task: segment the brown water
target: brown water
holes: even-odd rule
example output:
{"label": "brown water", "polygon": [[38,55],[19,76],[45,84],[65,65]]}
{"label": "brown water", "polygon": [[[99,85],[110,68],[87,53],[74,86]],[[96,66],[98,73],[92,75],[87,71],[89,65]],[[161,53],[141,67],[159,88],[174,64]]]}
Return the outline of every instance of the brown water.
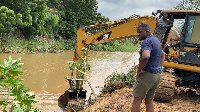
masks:
{"label": "brown water", "polygon": [[[13,59],[17,59],[22,56],[21,62],[25,64],[20,68],[24,71],[24,75],[19,77],[24,79],[23,83],[26,87],[31,89],[30,91],[36,94],[37,101],[39,101],[36,106],[38,106],[42,112],[56,112],[61,111],[57,104],[58,97],[66,91],[69,87],[68,83],[65,79],[66,76],[70,76],[71,72],[68,67],[68,63],[67,62],[73,60],[73,51],[66,51],[63,53],[48,53],[26,54],[0,54],[0,60],[7,59],[11,55]],[[130,68],[135,64],[138,64],[138,59],[139,55],[138,53],[120,52],[104,52],[90,51],[88,61],[91,66],[91,70],[87,73],[89,77],[89,81],[94,89],[97,95],[102,87],[103,87],[105,78],[115,72],[122,73],[127,73]],[[87,90],[87,96],[88,98],[91,91],[87,83],[86,82],[83,87]]]}

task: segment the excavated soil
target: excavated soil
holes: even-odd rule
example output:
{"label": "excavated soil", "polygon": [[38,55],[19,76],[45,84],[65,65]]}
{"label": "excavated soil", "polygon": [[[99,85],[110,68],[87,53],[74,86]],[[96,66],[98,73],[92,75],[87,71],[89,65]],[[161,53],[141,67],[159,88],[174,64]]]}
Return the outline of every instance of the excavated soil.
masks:
{"label": "excavated soil", "polygon": [[[107,91],[108,93],[103,95],[99,97],[90,105],[83,110],[79,111],[82,112],[130,112],[130,109],[132,105],[133,97],[133,87],[128,87],[120,88],[122,87],[121,84],[115,84],[116,86],[114,92],[109,90],[109,87],[106,88],[108,89]],[[183,88],[179,87],[181,88],[176,88],[175,93],[171,101],[164,102],[162,101],[154,101],[154,108],[155,112],[200,112],[200,96],[196,95],[195,92],[191,91],[190,90],[190,89]],[[146,111],[144,102],[142,102],[141,107],[141,112],[145,112]]]}
{"label": "excavated soil", "polygon": [[[133,98],[132,91],[133,93],[133,88],[126,88],[119,89],[110,94],[105,94],[97,99],[95,102],[88,107],[83,110],[79,111],[82,112],[130,112],[131,105],[132,105]],[[196,95],[191,92],[184,92],[186,93],[176,94],[171,102],[166,102],[154,101],[154,107],[155,112],[200,112],[200,97]],[[146,111],[144,102],[142,102],[141,107],[141,112],[145,112]]]}

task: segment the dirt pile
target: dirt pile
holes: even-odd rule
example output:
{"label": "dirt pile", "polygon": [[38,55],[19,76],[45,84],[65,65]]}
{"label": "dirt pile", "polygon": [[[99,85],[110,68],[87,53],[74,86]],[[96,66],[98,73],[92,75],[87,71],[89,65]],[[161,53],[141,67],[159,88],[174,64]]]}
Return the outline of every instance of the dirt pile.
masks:
{"label": "dirt pile", "polygon": [[[133,97],[132,92],[133,94],[133,90],[132,86],[131,88],[126,87],[124,88],[118,89],[113,92],[110,94],[105,94],[100,97],[94,102],[89,106],[79,112],[130,112],[131,104],[132,106]],[[193,93],[194,92],[187,91],[189,92],[183,92],[179,94],[176,94],[171,102],[163,102],[155,101],[154,104],[155,112],[200,112],[200,97]],[[141,106],[141,112],[145,112],[146,111],[144,101]]]}

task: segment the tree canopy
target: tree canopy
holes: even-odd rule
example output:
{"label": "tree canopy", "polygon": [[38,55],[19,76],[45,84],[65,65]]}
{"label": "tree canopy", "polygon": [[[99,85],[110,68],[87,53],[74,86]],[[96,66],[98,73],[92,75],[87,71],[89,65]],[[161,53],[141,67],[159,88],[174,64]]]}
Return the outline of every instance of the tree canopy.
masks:
{"label": "tree canopy", "polygon": [[67,39],[70,38],[75,37],[77,29],[81,26],[92,24],[94,24],[99,21],[104,22],[110,21],[109,20],[109,18],[102,16],[101,17],[101,13],[97,13],[97,4],[98,4],[96,0],[0,0],[0,16],[1,14],[0,21],[0,34],[7,34],[12,33],[16,30],[21,32],[26,38],[33,38],[36,36],[42,36],[47,35],[60,36]]}
{"label": "tree canopy", "polygon": [[178,5],[174,7],[175,9],[180,10],[200,10],[200,0],[182,0]]}

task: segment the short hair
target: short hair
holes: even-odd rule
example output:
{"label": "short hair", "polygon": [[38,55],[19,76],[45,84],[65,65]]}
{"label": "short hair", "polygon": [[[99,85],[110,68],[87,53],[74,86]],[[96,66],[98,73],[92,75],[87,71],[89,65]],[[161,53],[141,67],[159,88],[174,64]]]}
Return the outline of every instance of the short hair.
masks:
{"label": "short hair", "polygon": [[140,28],[140,27],[146,30],[152,31],[151,30],[151,29],[149,25],[145,23],[144,23],[140,25],[136,28]]}

